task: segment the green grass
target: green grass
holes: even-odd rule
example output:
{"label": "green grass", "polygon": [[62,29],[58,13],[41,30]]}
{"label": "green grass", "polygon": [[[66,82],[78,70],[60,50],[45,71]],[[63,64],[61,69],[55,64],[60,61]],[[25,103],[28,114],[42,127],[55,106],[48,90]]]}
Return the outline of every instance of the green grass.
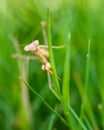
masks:
{"label": "green grass", "polygon": [[[104,47],[103,43],[104,25],[103,26],[104,21],[103,14],[104,10],[103,7],[104,3],[103,0],[83,1],[82,0],[76,1],[63,0],[61,1],[57,0],[57,2],[45,0],[46,1],[30,0],[28,3],[24,0],[21,1],[3,0],[0,5],[0,76],[0,130],[47,130],[54,130],[52,129],[61,130],[84,130],[100,130],[104,129],[104,68],[104,60],[103,55]],[[47,44],[46,42],[48,41],[48,46],[49,56],[48,60],[51,64],[54,75],[41,71],[41,63],[37,59],[33,58],[33,54],[24,52],[24,46],[29,43],[33,41],[34,39],[38,39],[42,45]],[[43,32],[43,27],[40,25],[41,21],[45,21],[47,25],[46,26]],[[60,46],[65,44],[65,48],[55,49],[51,46]],[[19,58],[12,58],[15,53],[19,54]],[[61,80],[56,77],[58,76]]]}

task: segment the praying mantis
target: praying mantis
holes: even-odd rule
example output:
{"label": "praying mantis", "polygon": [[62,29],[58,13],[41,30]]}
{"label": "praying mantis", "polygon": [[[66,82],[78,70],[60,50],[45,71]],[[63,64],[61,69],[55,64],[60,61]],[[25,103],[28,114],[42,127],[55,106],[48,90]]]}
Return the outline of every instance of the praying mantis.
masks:
{"label": "praying mantis", "polygon": [[[60,81],[60,78],[56,75],[54,74],[51,68],[51,66],[47,59],[49,57],[49,53],[47,49],[45,49],[49,47],[45,45],[39,45],[39,41],[38,40],[34,40],[33,42],[29,44],[24,47],[24,51],[29,52],[31,52],[35,54],[38,59],[42,64],[41,70],[42,69],[44,71],[48,72],[53,75],[56,76]],[[64,46],[65,45],[61,46],[53,46],[53,48],[63,48]]]}

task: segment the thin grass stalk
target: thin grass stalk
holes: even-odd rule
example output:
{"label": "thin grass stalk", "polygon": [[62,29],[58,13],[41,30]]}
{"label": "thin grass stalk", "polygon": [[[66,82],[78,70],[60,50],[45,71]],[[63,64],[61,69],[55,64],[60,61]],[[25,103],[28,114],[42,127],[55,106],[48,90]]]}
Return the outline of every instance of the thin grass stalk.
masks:
{"label": "thin grass stalk", "polygon": [[58,116],[56,117],[60,117],[59,118],[64,124],[68,126],[68,125],[65,119],[56,111],[42,98],[29,84],[23,79],[20,77],[20,78],[26,86],[27,87],[37,96],[39,97],[39,98],[49,109],[51,111],[55,114]]}
{"label": "thin grass stalk", "polygon": [[[52,43],[51,32],[51,28],[50,21],[51,23],[50,18],[50,13],[48,8],[47,19],[47,27],[48,41],[49,52],[51,67],[52,65],[52,70],[55,75],[57,75],[56,70],[54,57],[52,49]],[[56,76],[54,76],[54,80],[56,85],[56,88],[58,95],[61,95],[60,89],[59,82]]]}
{"label": "thin grass stalk", "polygon": [[[41,24],[43,37],[45,46],[43,44],[44,47],[48,48],[48,40],[46,32],[46,22],[44,21],[42,21]],[[54,97],[55,95],[57,99],[60,100],[60,98],[53,88],[52,85],[50,73],[47,72],[48,80],[48,82],[49,88],[54,95]],[[41,46],[42,46],[42,45],[41,44]],[[52,45],[52,47],[53,47],[53,46]]]}

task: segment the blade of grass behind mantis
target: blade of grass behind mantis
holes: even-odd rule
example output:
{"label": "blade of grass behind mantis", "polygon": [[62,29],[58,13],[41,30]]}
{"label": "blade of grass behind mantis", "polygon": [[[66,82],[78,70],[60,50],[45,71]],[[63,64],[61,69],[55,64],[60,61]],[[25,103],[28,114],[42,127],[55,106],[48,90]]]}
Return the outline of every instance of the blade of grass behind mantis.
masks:
{"label": "blade of grass behind mantis", "polygon": [[[94,116],[90,102],[89,102],[87,97],[88,97],[87,93],[88,95],[88,91],[89,87],[88,89],[89,81],[89,74],[90,60],[90,38],[88,44],[87,58],[86,65],[85,80],[85,86],[82,99],[82,103],[80,115],[80,119],[82,119],[84,115],[84,113],[85,109],[88,116],[89,116],[93,125],[93,127],[95,127],[97,123],[96,122],[95,116]],[[86,103],[87,105],[87,110],[86,107]]]}
{"label": "blade of grass behind mantis", "polygon": [[[50,21],[51,23],[50,17],[50,13],[48,8],[47,21],[47,27],[48,41],[49,53],[50,61],[52,68],[52,72],[53,70],[54,75],[57,75],[56,70],[54,57],[52,49],[52,44],[51,31],[51,26]],[[54,80],[56,85],[56,88],[58,95],[61,95],[60,89],[59,82],[56,76],[54,76]]]}

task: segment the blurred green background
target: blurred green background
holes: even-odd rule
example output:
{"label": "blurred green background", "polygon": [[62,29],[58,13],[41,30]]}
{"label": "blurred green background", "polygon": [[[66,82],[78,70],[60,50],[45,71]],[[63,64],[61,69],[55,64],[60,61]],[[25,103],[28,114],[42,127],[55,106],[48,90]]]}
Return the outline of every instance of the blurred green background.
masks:
{"label": "blurred green background", "polygon": [[[32,55],[29,53],[25,53],[23,49],[25,45],[31,42],[35,39],[39,40],[41,44],[44,44],[44,40],[42,34],[41,21],[47,21],[47,8],[50,8],[51,16],[52,37],[53,45],[63,45],[66,41],[68,32],[71,32],[71,70],[70,83],[71,105],[78,115],[79,115],[81,107],[81,97],[83,94],[83,85],[85,81],[85,73],[87,52],[88,40],[91,39],[91,54],[89,76],[89,87],[87,91],[88,97],[95,117],[96,123],[93,127],[94,130],[104,130],[104,93],[104,46],[103,42],[104,36],[104,0],[52,0],[28,0],[30,1],[22,0],[1,0],[0,3],[0,130],[47,130],[53,113],[49,111],[47,107],[29,90],[27,89],[19,78],[20,76],[27,80],[32,87],[52,106],[59,103],[50,91],[48,85],[47,76],[48,75],[41,70],[41,63],[37,60],[29,60],[25,58],[13,58],[13,54],[17,53],[21,55]],[[62,78],[63,71],[64,57],[64,48],[59,50],[54,50],[55,59],[58,76]],[[55,118],[53,130],[67,130],[66,126],[56,117]],[[92,127],[92,118],[87,118]]]}

